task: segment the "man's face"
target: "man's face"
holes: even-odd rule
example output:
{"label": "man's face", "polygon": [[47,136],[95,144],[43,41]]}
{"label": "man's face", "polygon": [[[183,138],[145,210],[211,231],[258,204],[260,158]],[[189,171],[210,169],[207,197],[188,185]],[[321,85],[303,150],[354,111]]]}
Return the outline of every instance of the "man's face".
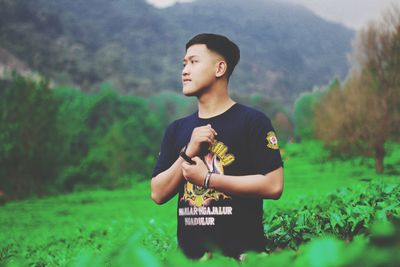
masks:
{"label": "man's face", "polygon": [[182,80],[183,88],[183,94],[187,96],[199,96],[203,92],[212,86],[212,85],[217,79],[216,75],[217,65],[221,58],[220,56],[208,49],[206,45],[202,44],[198,44],[191,46],[187,49],[186,54],[183,60]]}

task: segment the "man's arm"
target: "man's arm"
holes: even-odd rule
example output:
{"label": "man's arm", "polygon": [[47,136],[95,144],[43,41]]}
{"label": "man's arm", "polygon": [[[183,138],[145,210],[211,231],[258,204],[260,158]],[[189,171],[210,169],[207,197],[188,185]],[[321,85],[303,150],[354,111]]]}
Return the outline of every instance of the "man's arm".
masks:
{"label": "man's arm", "polygon": [[283,168],[281,167],[277,169],[264,175],[233,176],[224,175],[216,174],[212,174],[210,180],[209,187],[228,194],[240,195],[244,195],[264,198],[275,199],[279,199],[283,191]]}
{"label": "man's arm", "polygon": [[151,196],[154,202],[158,204],[162,204],[166,202],[173,197],[176,193],[179,185],[184,179],[181,166],[184,160],[180,157],[179,157],[173,164],[170,168],[165,171],[160,173],[156,176],[151,179]]}
{"label": "man's arm", "polygon": [[[283,191],[284,178],[283,173],[283,168],[281,167],[264,175],[260,174],[255,175],[237,176],[224,175],[213,173],[210,178],[209,183],[209,187],[228,194],[237,195],[258,197],[274,199],[279,199]],[[183,176],[189,181],[196,185],[203,186],[205,177],[208,171],[206,166],[200,158],[196,157],[193,160],[197,163],[194,165],[190,165],[186,163],[182,163]]]}
{"label": "man's arm", "polygon": [[[162,204],[166,202],[174,196],[177,192],[180,183],[185,180],[182,171],[182,163],[185,162],[181,157],[177,157],[179,158],[172,164],[172,166],[163,172],[160,173],[151,179],[151,196],[154,201],[158,204]],[[214,129],[209,125],[198,127],[193,130],[190,142],[187,146],[186,152],[189,157],[193,157],[199,154],[202,143],[212,143],[214,139],[217,134]]]}

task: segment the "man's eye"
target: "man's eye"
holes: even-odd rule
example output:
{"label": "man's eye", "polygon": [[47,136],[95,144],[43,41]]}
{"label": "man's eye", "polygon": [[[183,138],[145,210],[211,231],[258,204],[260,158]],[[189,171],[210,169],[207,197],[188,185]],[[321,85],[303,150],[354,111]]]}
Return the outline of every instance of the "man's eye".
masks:
{"label": "man's eye", "polygon": [[197,63],[197,60],[193,60],[192,59],[191,64]]}

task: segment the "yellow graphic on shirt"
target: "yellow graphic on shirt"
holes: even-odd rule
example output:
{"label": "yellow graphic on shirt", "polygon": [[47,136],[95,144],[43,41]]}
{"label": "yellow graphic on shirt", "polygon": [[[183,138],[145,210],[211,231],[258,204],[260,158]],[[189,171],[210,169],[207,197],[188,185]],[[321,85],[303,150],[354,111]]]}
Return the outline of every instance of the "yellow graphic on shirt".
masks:
{"label": "yellow graphic on shirt", "polygon": [[[213,201],[217,201],[221,199],[230,199],[231,197],[226,195],[223,193],[213,189],[206,189],[201,186],[195,185],[187,181],[184,186],[184,193],[180,201],[188,201],[190,206],[197,206],[195,207],[208,206]],[[230,154],[227,154],[228,148],[224,143],[217,141],[211,145],[208,154],[204,157],[204,161],[208,167],[211,172],[219,174],[224,174],[224,166],[227,166],[233,163],[235,159],[234,155]]]}
{"label": "yellow graphic on shirt", "polygon": [[271,131],[267,133],[266,142],[267,140],[267,147],[271,148],[271,149],[275,150],[279,149],[278,140],[274,132],[272,131]]}
{"label": "yellow graphic on shirt", "polygon": [[235,159],[234,155],[230,154],[227,154],[228,148],[224,143],[217,141],[213,143],[210,149],[211,153],[212,152],[219,157],[222,166],[227,166],[234,162],[235,160]]}

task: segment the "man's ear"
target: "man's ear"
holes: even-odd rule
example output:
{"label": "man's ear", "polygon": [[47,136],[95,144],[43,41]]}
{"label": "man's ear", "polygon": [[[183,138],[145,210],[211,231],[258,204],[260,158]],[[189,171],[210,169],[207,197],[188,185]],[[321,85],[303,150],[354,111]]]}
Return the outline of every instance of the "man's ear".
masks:
{"label": "man's ear", "polygon": [[221,60],[217,62],[216,68],[216,72],[215,74],[217,78],[219,78],[223,76],[227,71],[227,63],[223,60]]}

